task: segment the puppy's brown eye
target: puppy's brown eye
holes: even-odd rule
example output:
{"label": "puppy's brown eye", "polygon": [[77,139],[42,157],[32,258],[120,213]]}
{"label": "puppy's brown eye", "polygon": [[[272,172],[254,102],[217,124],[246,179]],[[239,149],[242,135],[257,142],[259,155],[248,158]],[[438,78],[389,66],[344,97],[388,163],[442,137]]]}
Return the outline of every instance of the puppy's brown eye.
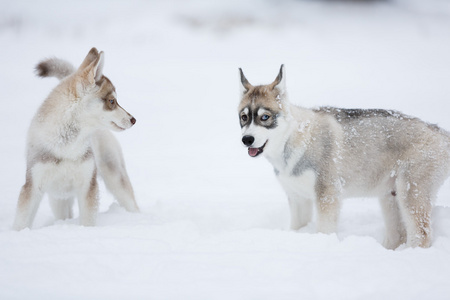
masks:
{"label": "puppy's brown eye", "polygon": [[243,122],[246,122],[248,119],[247,115],[242,115],[241,118]]}

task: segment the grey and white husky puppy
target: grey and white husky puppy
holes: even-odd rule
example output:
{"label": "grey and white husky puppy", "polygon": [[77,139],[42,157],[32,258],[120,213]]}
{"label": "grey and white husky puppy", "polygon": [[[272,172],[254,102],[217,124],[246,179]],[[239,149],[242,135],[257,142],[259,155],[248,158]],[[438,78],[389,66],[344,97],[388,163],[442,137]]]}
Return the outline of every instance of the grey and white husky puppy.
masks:
{"label": "grey and white husky puppy", "polygon": [[371,109],[343,109],[331,107],[322,107],[315,109],[302,108],[289,103],[286,94],[284,65],[272,84],[254,86],[247,80],[240,68],[241,101],[238,109],[243,143],[248,149],[248,153],[252,158],[263,154],[273,166],[276,176],[287,194],[291,214],[291,229],[296,230],[310,223],[315,203],[317,215],[317,231],[327,233],[336,232],[341,199],[351,197],[379,197],[386,226],[385,247],[393,249],[404,243],[408,246],[430,247],[431,241],[431,219],[433,202],[439,189],[449,174],[450,133],[436,126],[393,110]]}
{"label": "grey and white husky puppy", "polygon": [[13,229],[18,230],[31,226],[43,195],[48,193],[52,211],[57,219],[71,218],[74,196],[78,199],[81,226],[94,226],[98,207],[98,196],[97,173],[102,176],[107,187],[121,205],[129,211],[135,212],[139,211],[134,196],[133,189],[126,171],[120,145],[109,130],[122,131],[134,125],[136,120],[118,104],[115,88],[109,79],[103,75],[104,54],[93,47],[77,70],[68,62],[55,58],[42,61],[36,68],[38,75],[42,77],[57,77],[61,81],[42,104],[33,118],[28,132],[27,145],[27,160],[26,181],[20,192]]}

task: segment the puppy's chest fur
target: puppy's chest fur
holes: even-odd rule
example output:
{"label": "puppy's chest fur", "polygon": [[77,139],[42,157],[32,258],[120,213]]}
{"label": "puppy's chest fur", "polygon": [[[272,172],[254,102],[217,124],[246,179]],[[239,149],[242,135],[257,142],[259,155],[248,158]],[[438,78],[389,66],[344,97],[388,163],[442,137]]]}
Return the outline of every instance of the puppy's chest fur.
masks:
{"label": "puppy's chest fur", "polygon": [[[276,157],[267,157],[274,167],[275,174],[285,190],[294,192],[308,197],[313,199],[316,197],[317,187],[323,185],[324,181],[334,184],[339,190],[341,186],[341,181],[339,171],[339,157],[341,157],[339,151],[339,144],[341,141],[336,139],[336,135],[328,124],[320,124],[313,127],[308,124],[309,128],[302,128],[306,125],[296,123],[293,132],[280,150]],[[296,129],[302,127],[301,131]]]}
{"label": "puppy's chest fur", "polygon": [[74,197],[79,189],[89,184],[95,173],[95,162],[88,131],[79,129],[77,120],[72,119],[66,120],[57,120],[60,122],[41,122],[36,118],[29,134],[28,161],[28,167],[32,179],[37,185],[41,191],[46,192],[55,197],[63,198]]}
{"label": "puppy's chest fur", "polygon": [[31,174],[34,181],[43,192],[47,192],[53,196],[63,198],[77,196],[75,193],[81,188],[87,186],[96,175],[96,171],[95,162],[92,150],[88,148],[85,154],[74,160],[65,158],[59,158],[48,152],[41,155],[35,162],[31,168]]}

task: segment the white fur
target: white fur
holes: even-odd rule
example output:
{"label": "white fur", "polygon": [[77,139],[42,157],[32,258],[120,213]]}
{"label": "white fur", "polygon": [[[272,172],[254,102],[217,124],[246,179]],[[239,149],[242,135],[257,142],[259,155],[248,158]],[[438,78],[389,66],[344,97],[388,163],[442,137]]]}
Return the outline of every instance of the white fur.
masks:
{"label": "white fur", "polygon": [[[119,144],[107,129],[119,131],[129,128],[135,123],[134,118],[119,106],[114,109],[105,109],[105,97],[116,98],[113,86],[109,81],[103,79],[102,69],[104,64],[104,54],[93,48],[77,71],[67,77],[65,71],[72,69],[67,66],[61,68],[61,60],[49,60],[40,64],[41,68],[48,68],[52,71],[44,76],[54,76],[62,79],[61,83],[53,90],[41,106],[30,124],[27,142],[27,169],[26,182],[20,193],[16,216],[13,227],[16,231],[31,226],[40,202],[45,193],[48,194],[53,213],[57,219],[64,219],[73,217],[72,209],[73,199],[77,197],[80,213],[80,224],[87,226],[94,226],[98,207],[97,167],[103,177],[107,186],[121,204],[129,211],[139,211],[134,199],[132,187],[127,175]],[[58,66],[51,65],[56,61]]]}

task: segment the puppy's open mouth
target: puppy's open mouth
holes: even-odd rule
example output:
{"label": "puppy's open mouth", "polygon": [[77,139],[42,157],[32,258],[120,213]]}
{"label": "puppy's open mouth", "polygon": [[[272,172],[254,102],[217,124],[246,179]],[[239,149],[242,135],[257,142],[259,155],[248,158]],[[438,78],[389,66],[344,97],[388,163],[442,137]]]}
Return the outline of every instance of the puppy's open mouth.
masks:
{"label": "puppy's open mouth", "polygon": [[248,149],[248,153],[251,157],[255,157],[262,153],[264,148],[267,143],[267,141],[263,144],[264,145],[258,148],[254,148],[250,147]]}

